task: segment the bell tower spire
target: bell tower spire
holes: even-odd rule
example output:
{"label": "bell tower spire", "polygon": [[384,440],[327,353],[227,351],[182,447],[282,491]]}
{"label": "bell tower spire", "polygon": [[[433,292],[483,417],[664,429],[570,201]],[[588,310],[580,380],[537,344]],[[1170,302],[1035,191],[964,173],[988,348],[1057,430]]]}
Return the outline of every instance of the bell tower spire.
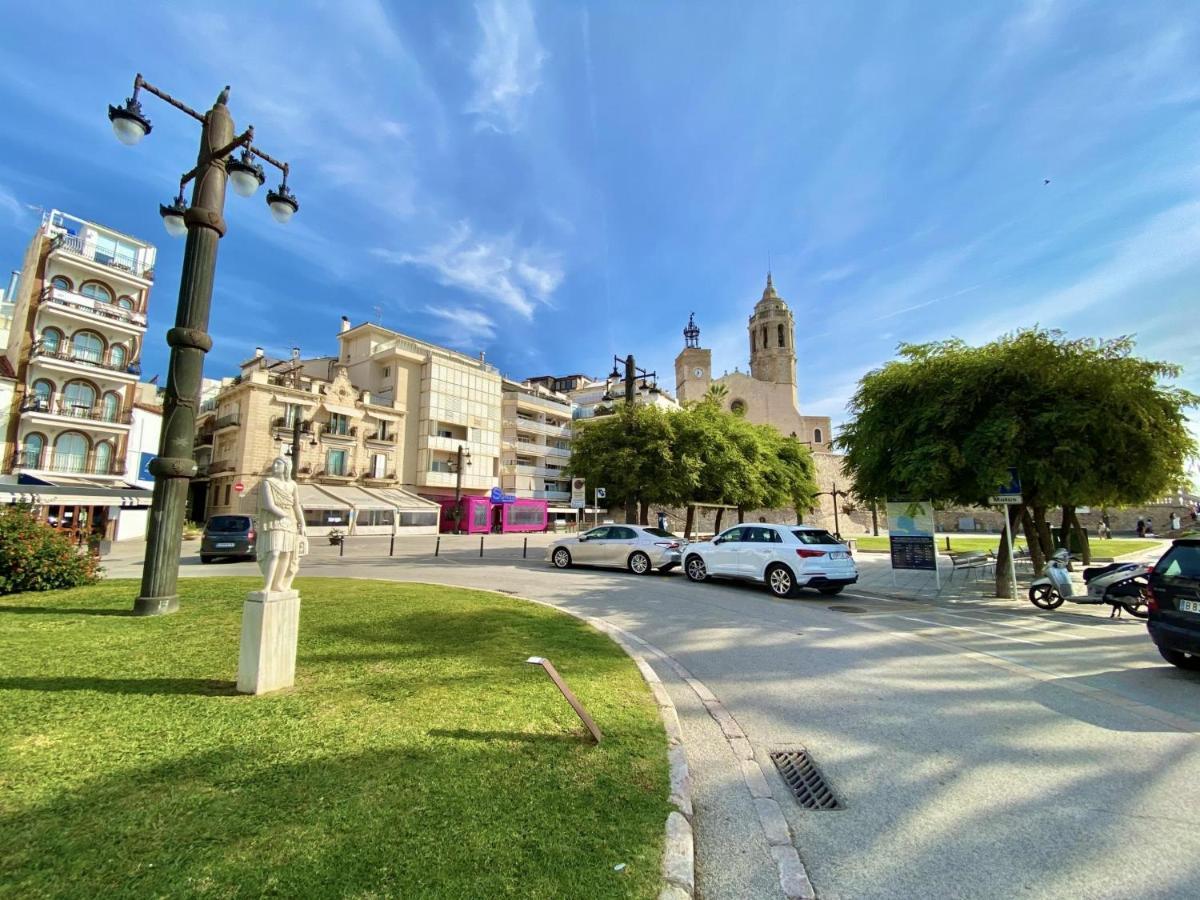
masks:
{"label": "bell tower spire", "polygon": [[765,382],[791,385],[795,397],[796,373],[795,330],[793,315],[787,304],[777,292],[773,283],[772,273],[768,270],[765,288],[748,323],[750,343],[751,374],[754,379]]}
{"label": "bell tower spire", "polygon": [[700,328],[696,325],[693,312],[683,332],[685,346],[676,358],[675,365],[677,398],[681,403],[700,400],[711,382],[711,350],[699,346]]}

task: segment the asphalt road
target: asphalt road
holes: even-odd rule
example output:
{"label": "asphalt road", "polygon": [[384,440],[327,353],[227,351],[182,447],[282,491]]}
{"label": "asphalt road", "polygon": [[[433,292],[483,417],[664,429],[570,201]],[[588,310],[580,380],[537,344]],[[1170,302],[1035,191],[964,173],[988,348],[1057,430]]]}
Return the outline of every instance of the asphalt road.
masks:
{"label": "asphalt road", "polygon": [[[477,557],[478,539],[446,538],[436,559],[432,541],[409,541],[389,560],[386,540],[348,545],[344,560],[332,548],[315,548],[302,573],[427,581],[508,591],[609,620],[671,656],[716,695],[744,730],[765,770],[770,750],[806,746],[846,807],[829,813],[801,810],[773,770],[768,778],[819,898],[1196,898],[1200,891],[1200,677],[1162,663],[1138,619],[1108,619],[1107,608],[1068,607],[1049,613],[1012,601],[914,602],[847,593],[777,601],[758,588],[734,584],[691,585],[680,574],[639,576],[606,570],[553,570],[541,561],[543,538],[531,539],[530,559],[521,559],[521,538],[488,538],[487,556]],[[679,708],[695,784],[698,896],[708,899],[780,896],[775,870],[735,759],[693,689],[660,661],[651,660]],[[183,575],[253,573],[252,563],[201,565],[189,558]],[[110,575],[137,575],[137,563],[112,560]]]}

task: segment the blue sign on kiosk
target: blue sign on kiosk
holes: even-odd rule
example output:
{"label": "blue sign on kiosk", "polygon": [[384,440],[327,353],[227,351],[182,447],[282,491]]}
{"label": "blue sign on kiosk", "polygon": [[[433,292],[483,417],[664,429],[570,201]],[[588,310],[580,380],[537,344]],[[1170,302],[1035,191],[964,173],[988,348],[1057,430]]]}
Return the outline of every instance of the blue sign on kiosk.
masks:
{"label": "blue sign on kiosk", "polygon": [[515,503],[517,497],[512,494],[505,494],[499,486],[491,488],[489,496],[490,501],[495,504],[508,504]]}

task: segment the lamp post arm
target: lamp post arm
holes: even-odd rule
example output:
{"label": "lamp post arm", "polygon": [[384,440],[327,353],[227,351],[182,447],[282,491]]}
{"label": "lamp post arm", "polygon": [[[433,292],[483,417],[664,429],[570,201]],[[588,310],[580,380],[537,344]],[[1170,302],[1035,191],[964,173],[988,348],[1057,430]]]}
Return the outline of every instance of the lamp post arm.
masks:
{"label": "lamp post arm", "polygon": [[143,89],[192,117],[201,123],[205,123],[205,116],[193,109],[189,106],[166,92],[145,81],[140,73],[135,76],[133,97],[136,101],[139,90]]}

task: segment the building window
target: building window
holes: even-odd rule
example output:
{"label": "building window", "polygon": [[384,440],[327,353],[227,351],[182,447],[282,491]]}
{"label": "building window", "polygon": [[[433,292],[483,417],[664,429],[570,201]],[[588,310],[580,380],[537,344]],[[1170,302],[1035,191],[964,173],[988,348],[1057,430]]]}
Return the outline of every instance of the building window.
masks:
{"label": "building window", "polygon": [[227,483],[224,487],[224,506],[229,506],[231,497],[231,484]]}
{"label": "building window", "polygon": [[113,301],[113,293],[108,287],[98,282],[86,282],[80,286],[80,292],[82,295],[101,302],[110,303]]}
{"label": "building window", "polygon": [[72,355],[78,359],[97,363],[102,360],[104,344],[100,336],[92,332],[80,331],[75,334],[72,339]]}
{"label": "building window", "polygon": [[785,328],[783,324],[778,324],[777,329],[778,343],[780,347],[786,347],[787,345],[785,337]]}
{"label": "building window", "polygon": [[730,405],[730,409],[733,414],[737,416],[744,416],[746,412],[746,404],[744,400],[740,399],[734,399]]}
{"label": "building window", "polygon": [[509,505],[507,513],[507,522],[511,525],[536,525],[540,526],[545,524],[544,508],[539,504],[522,504],[518,503]]}
{"label": "building window", "polygon": [[344,436],[348,435],[350,430],[349,417],[343,414],[331,413],[329,421],[329,432],[335,435]]}
{"label": "building window", "polygon": [[45,446],[45,439],[41,434],[31,433],[26,436],[23,448],[20,453],[19,465],[30,468],[36,468],[40,467]]}
{"label": "building window", "polygon": [[755,333],[752,329],[750,334],[751,340],[751,352],[754,353],[757,349],[757,345]]}
{"label": "building window", "polygon": [[102,263],[119,267],[134,272],[136,261],[136,248],[108,236],[97,234],[95,238],[94,258]]}
{"label": "building window", "polygon": [[97,474],[109,474],[112,467],[112,459],[113,451],[112,444],[108,442],[101,442],[96,445],[93,460],[93,472]]}
{"label": "building window", "polygon": [[66,414],[85,417],[89,415],[96,403],[96,388],[85,382],[76,381],[68,383],[64,388],[61,412]]}
{"label": "building window", "polygon": [[347,455],[345,450],[328,450],[326,457],[326,473],[330,475],[342,476],[346,475],[346,457]]}
{"label": "building window", "polygon": [[345,526],[349,520],[349,509],[305,509],[304,514],[306,526],[313,527],[324,527]]}
{"label": "building window", "polygon": [[102,397],[101,404],[101,414],[104,421],[113,422],[117,421],[120,409],[120,397],[115,393],[109,392]]}
{"label": "building window", "polygon": [[435,459],[431,461],[430,472],[452,473],[452,467],[450,462],[446,460],[439,460]]}
{"label": "building window", "polygon": [[390,366],[383,367],[382,375],[385,379],[390,377],[391,371]]}
{"label": "building window", "polygon": [[763,325],[761,328],[762,349],[767,349],[768,345],[768,333],[767,326]]}
{"label": "building window", "polygon": [[437,434],[438,437],[447,438],[453,439],[454,435],[453,435],[452,431],[445,429],[438,429]]}
{"label": "building window", "polygon": [[43,379],[36,380],[32,387],[32,402],[33,408],[39,411],[48,411],[50,408],[51,400],[54,390],[54,386],[50,381]]}
{"label": "building window", "polygon": [[435,511],[403,511],[399,513],[397,524],[401,526],[436,526],[438,523],[438,513]]}
{"label": "building window", "polygon": [[51,285],[55,288],[70,291],[73,289],[72,282],[67,277],[60,275],[56,275],[51,280]]}
{"label": "building window", "polygon": [[110,347],[110,364],[115,367],[124,368],[126,364],[127,354],[126,348],[122,345],[117,344]]}
{"label": "building window", "polygon": [[377,438],[380,440],[389,440],[393,438],[391,423],[386,420],[380,420],[377,432]]}
{"label": "building window", "polygon": [[394,512],[390,509],[362,509],[357,512],[356,519],[357,526],[392,526],[394,518]]}
{"label": "building window", "polygon": [[60,348],[63,336],[61,332],[56,328],[48,327],[43,330],[41,341],[42,347],[47,351],[51,353],[57,353]]}
{"label": "building window", "polygon": [[135,305],[133,299],[127,296],[123,296],[118,299],[117,304],[120,308],[128,311],[132,311]]}
{"label": "building window", "polygon": [[54,446],[54,468],[60,471],[73,472],[84,472],[87,457],[88,443],[86,437],[81,434],[70,432],[61,433],[56,439]]}
{"label": "building window", "polygon": [[380,453],[372,455],[371,473],[373,478],[381,479],[386,477],[386,473],[387,455]]}
{"label": "building window", "polygon": [[813,433],[813,437],[814,443],[820,444],[823,443],[823,433],[821,428],[815,428]]}

